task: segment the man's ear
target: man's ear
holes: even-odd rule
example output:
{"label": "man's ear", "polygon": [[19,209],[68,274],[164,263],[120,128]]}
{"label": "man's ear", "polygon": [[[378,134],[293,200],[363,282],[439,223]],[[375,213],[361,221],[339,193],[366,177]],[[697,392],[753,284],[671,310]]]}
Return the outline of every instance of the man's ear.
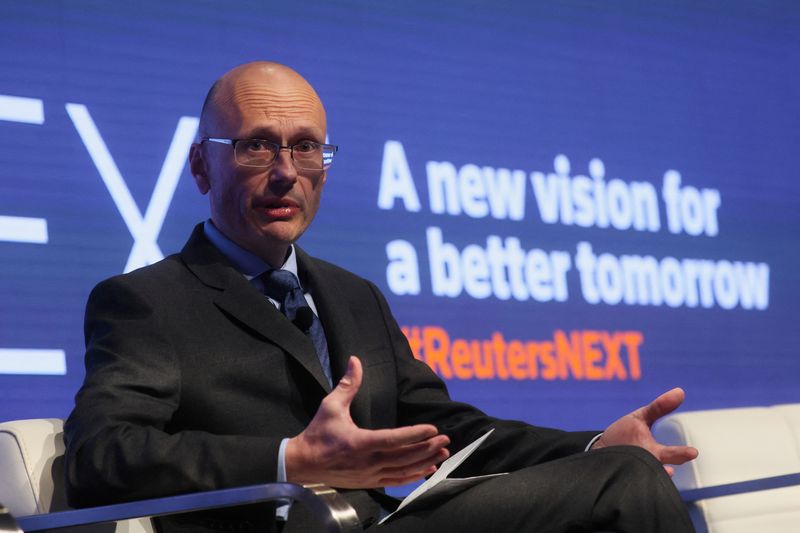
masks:
{"label": "man's ear", "polygon": [[210,189],[210,181],[208,175],[208,171],[205,156],[202,147],[199,143],[193,143],[190,149],[189,156],[190,169],[193,175],[197,187],[201,194],[207,194]]}

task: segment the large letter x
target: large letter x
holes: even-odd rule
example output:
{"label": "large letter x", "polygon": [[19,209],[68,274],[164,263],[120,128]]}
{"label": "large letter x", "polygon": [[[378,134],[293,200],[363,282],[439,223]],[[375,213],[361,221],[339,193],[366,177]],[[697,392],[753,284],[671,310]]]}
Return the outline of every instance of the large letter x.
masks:
{"label": "large letter x", "polygon": [[188,152],[197,130],[198,118],[181,116],[144,217],[143,218],[125,182],[86,107],[82,104],[66,103],[66,109],[69,115],[134,239],[134,243],[125,267],[125,272],[153,263],[163,258],[157,240],[186,160]]}

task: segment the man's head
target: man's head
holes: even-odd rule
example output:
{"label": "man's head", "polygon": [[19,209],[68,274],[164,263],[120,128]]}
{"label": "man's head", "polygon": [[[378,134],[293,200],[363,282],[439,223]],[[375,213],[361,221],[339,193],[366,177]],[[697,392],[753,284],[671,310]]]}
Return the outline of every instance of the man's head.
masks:
{"label": "man's head", "polygon": [[[246,166],[236,162],[234,145],[206,141],[193,145],[190,154],[191,169],[200,193],[209,195],[211,217],[215,225],[230,239],[277,267],[282,264],[288,246],[299,238],[314,218],[319,206],[321,191],[326,178],[325,170],[298,170],[288,149],[282,149],[269,167]],[[291,147],[306,140],[324,144],[326,131],[326,112],[316,92],[298,73],[283,65],[267,62],[253,62],[234,68],[215,82],[204,105],[199,128],[200,138],[237,139],[259,139]]]}

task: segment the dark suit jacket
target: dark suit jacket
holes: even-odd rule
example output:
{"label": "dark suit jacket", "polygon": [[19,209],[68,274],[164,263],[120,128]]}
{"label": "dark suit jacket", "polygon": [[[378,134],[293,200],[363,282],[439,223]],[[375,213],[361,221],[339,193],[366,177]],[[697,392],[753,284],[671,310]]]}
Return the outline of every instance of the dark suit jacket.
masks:
{"label": "dark suit jacket", "polygon": [[[310,340],[229,264],[226,258],[206,239],[199,224],[182,251],[148,267],[104,281],[93,290],[86,308],[85,333],[87,346],[85,382],[76,397],[76,407],[65,424],[67,489],[70,504],[84,506],[275,481],[280,440],[300,433],[313,416],[322,398],[330,391]],[[385,428],[429,422],[451,437],[453,453],[493,426],[498,430],[459,471],[466,475],[510,470],[579,452],[594,433],[570,433],[493,419],[470,406],[450,400],[443,382],[423,363],[414,358],[382,295],[372,283],[326,262],[311,258],[296,246],[300,279],[312,294],[327,335],[334,382],[342,375],[349,354],[359,355],[364,367],[363,384],[350,409],[355,423],[363,428]],[[345,495],[353,502],[361,517],[370,521],[377,513],[374,491],[350,491]],[[260,510],[259,516],[275,516]]]}

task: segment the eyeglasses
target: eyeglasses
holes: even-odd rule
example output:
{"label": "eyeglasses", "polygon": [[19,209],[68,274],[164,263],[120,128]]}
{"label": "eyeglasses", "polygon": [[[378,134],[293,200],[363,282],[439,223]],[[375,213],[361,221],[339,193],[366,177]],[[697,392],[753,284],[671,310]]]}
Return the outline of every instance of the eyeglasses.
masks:
{"label": "eyeglasses", "polygon": [[292,159],[296,168],[304,170],[325,170],[329,168],[335,154],[338,150],[338,146],[310,141],[302,141],[296,144],[287,146],[261,139],[235,139],[208,137],[203,137],[200,142],[212,142],[230,145],[233,147],[235,159],[238,164],[243,166],[264,168],[272,165],[277,158],[280,151],[284,149],[289,150]]}

